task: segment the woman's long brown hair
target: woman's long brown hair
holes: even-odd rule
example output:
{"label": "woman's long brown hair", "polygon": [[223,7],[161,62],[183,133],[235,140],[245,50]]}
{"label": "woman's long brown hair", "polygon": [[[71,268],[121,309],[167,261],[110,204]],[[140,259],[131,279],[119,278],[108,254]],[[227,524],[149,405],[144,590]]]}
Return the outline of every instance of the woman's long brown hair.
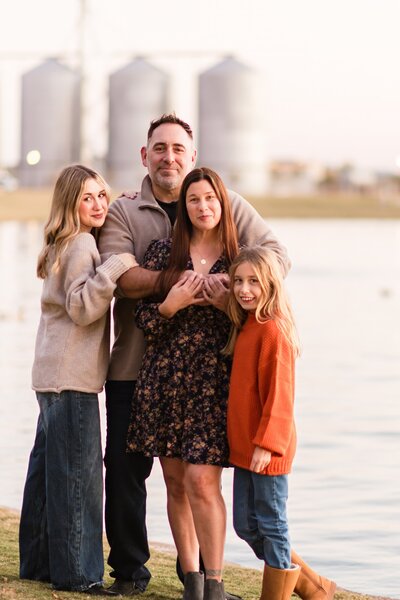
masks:
{"label": "woman's long brown hair", "polygon": [[193,183],[205,180],[209,182],[221,204],[221,218],[218,228],[219,237],[228,266],[239,252],[237,229],[233,219],[230,202],[227,191],[221,179],[217,173],[206,167],[192,169],[185,178],[182,184],[177,204],[177,214],[176,221],[172,236],[172,246],[168,266],[160,275],[159,279],[158,288],[161,297],[164,298],[170,289],[177,281],[181,273],[186,270],[190,252],[190,243],[193,231],[193,227],[187,211],[186,198],[189,186]]}

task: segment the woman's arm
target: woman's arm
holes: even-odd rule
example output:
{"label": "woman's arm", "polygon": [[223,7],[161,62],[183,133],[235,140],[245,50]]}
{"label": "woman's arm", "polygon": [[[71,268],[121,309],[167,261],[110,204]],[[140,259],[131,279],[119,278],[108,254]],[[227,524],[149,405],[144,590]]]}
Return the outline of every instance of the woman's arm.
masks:
{"label": "woman's arm", "polygon": [[135,320],[138,327],[144,331],[145,336],[148,341],[152,338],[161,335],[168,335],[172,328],[176,326],[179,317],[178,315],[179,311],[188,306],[194,304],[201,304],[203,301],[202,297],[197,298],[202,288],[202,277],[193,272],[187,272],[170,290],[163,302],[152,302],[146,299],[138,301],[135,314]]}
{"label": "woman's arm", "polygon": [[62,268],[64,280],[65,302],[65,308],[69,316],[77,325],[86,326],[101,318],[108,310],[116,285],[116,281],[122,274],[133,266],[136,262],[132,255],[126,253],[112,256],[100,266],[100,258],[93,235],[89,234],[79,234],[70,244],[62,260],[63,264]]}

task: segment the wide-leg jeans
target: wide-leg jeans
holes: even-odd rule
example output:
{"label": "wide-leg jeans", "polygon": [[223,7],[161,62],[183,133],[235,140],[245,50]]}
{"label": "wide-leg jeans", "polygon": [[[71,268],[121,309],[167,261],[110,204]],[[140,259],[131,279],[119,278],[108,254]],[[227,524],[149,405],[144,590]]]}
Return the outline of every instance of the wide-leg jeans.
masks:
{"label": "wide-leg jeans", "polygon": [[248,543],[258,558],[270,566],[277,569],[289,569],[291,565],[290,554],[290,542],[286,509],[288,493],[288,479],[287,475],[270,476],[235,467],[234,472],[233,501],[233,524],[237,535]]}
{"label": "wide-leg jeans", "polygon": [[97,394],[74,391],[62,391],[61,393],[36,392],[40,409],[34,446],[31,452],[24,492],[19,535],[20,549],[20,578],[50,581],[56,589],[83,590],[103,580],[104,568],[102,545],[102,509],[103,503],[102,458],[99,411]]}

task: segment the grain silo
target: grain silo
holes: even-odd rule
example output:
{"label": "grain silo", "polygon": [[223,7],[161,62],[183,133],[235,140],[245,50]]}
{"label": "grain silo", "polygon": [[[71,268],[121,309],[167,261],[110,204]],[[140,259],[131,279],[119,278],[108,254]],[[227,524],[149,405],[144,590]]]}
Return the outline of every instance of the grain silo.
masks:
{"label": "grain silo", "polygon": [[200,75],[199,86],[199,157],[198,164],[214,168],[222,177],[227,186],[241,193],[257,195],[265,193],[267,184],[267,163],[265,129],[265,113],[263,80],[258,72],[240,63],[233,58],[229,57]]}
{"label": "grain silo", "polygon": [[64,166],[79,161],[80,137],[80,76],[74,71],[60,63],[55,59],[48,59],[44,63],[23,75],[22,80],[21,146],[20,178],[22,185],[31,186],[43,186],[52,185],[57,174]]}
{"label": "grain silo", "polygon": [[109,126],[108,177],[114,187],[133,189],[140,189],[140,185],[146,171],[141,162],[140,151],[141,147],[146,144],[149,125],[151,121],[166,112],[167,104],[169,77],[164,72],[152,65],[142,58],[138,58],[110,76],[109,109]]}

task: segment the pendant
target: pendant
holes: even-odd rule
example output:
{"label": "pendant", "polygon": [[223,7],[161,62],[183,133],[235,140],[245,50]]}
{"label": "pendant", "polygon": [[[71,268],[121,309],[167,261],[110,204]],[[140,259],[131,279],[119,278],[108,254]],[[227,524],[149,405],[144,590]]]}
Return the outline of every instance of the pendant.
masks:
{"label": "pendant", "polygon": [[204,265],[206,264],[206,259],[201,259],[200,262],[203,266]]}

